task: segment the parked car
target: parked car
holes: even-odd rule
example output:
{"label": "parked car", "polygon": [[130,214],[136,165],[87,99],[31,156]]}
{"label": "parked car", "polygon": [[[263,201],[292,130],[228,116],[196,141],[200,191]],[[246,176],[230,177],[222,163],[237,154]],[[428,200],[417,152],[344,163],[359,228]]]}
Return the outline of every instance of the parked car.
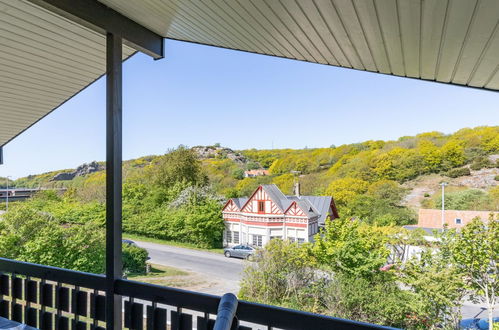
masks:
{"label": "parked car", "polygon": [[[460,329],[467,329],[465,330],[471,329],[476,330],[474,329],[484,330],[488,330],[489,328],[489,323],[487,318],[470,318],[468,319],[464,319],[460,321],[459,325]],[[493,323],[499,323],[499,317],[494,317],[493,319]]]}
{"label": "parked car", "polygon": [[122,239],[122,244],[129,246],[137,246],[137,245],[134,241],[126,239]]}
{"label": "parked car", "polygon": [[247,259],[251,259],[252,255],[254,254],[256,250],[252,247],[248,245],[237,245],[237,246],[225,248],[224,251],[224,255],[227,257],[235,257]]}

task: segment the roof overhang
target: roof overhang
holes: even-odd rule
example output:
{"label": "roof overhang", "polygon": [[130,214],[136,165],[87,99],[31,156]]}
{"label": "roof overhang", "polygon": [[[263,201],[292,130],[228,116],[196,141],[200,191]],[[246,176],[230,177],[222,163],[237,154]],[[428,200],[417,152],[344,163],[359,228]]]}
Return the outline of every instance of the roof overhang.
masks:
{"label": "roof overhang", "polygon": [[0,147],[32,125],[105,73],[105,31],[119,35],[124,39],[123,60],[138,50],[157,58],[163,56],[162,41],[166,38],[322,64],[495,91],[499,89],[499,0],[312,0],[277,1],[273,0],[229,1],[152,0],[134,1],[111,0],[0,0],[0,38],[1,42],[0,63]]}
{"label": "roof overhang", "polygon": [[103,75],[106,70],[106,32],[121,36],[124,41],[123,60],[127,59],[137,51],[141,51],[155,58],[161,58],[163,54],[163,37],[95,0],[0,0],[0,102],[0,164],[2,159],[2,146],[43,118]]}

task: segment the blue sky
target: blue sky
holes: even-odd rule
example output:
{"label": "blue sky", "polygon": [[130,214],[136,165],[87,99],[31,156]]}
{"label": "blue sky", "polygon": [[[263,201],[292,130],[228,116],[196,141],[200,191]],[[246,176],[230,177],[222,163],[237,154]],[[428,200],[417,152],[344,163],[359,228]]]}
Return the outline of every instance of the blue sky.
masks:
{"label": "blue sky", "polygon": [[[163,153],[169,148],[182,144],[190,146],[220,143],[233,149],[256,148],[261,149],[280,148],[324,147],[375,139],[395,139],[401,136],[437,130],[448,134],[464,127],[499,124],[499,94],[495,93],[308,63],[173,41],[166,41],[166,59],[155,61],[139,53],[124,64],[124,159]],[[105,80],[101,79],[8,144],[4,149],[5,164],[0,166],[0,176],[19,177],[64,168],[73,168],[85,162],[105,159]]]}

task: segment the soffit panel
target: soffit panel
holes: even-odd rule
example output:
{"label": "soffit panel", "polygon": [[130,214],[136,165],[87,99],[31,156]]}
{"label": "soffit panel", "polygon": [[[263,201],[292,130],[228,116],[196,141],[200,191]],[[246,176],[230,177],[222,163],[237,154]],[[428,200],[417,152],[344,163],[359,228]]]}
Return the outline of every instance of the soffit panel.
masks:
{"label": "soffit panel", "polygon": [[[91,30],[26,1],[0,0],[0,81],[0,146],[2,146],[90,84],[105,73],[105,36]],[[123,60],[135,53],[133,49],[124,46]]]}
{"label": "soffit panel", "polygon": [[499,56],[496,31],[499,18],[499,2],[495,0],[293,0],[286,1],[272,0],[146,0],[140,1],[98,0],[110,7],[161,35],[168,38],[324,64],[395,75],[476,87],[497,89],[496,69],[499,63]]}

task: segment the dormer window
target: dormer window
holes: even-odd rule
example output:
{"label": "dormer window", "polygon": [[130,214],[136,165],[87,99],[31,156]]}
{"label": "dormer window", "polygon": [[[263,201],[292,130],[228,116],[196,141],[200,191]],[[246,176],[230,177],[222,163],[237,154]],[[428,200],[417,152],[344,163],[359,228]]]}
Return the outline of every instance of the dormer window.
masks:
{"label": "dormer window", "polygon": [[458,218],[455,219],[455,224],[459,225],[462,224],[462,219]]}
{"label": "dormer window", "polygon": [[258,201],[258,213],[265,213],[265,201]]}

